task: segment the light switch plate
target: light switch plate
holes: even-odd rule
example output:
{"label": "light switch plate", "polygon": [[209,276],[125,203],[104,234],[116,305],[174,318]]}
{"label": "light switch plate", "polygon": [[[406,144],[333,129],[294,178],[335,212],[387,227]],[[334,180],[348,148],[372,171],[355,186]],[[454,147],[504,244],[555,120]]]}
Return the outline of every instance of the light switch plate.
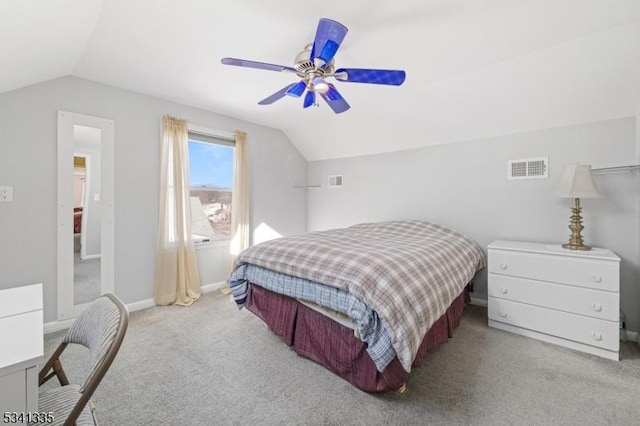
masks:
{"label": "light switch plate", "polygon": [[12,202],[13,200],[13,187],[11,186],[0,186],[0,202]]}

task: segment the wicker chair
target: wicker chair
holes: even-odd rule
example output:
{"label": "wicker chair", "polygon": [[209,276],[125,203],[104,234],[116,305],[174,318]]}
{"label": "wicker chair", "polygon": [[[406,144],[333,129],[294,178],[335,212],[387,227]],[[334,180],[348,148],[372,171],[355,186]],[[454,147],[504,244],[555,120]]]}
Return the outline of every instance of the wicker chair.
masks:
{"label": "wicker chair", "polygon": [[[40,392],[38,412],[53,412],[54,423],[41,423],[46,425],[57,424],[66,426],[79,425],[97,425],[93,404],[90,399],[98,385],[111,365],[122,343],[128,324],[128,311],[125,305],[115,296],[111,294],[106,294],[95,300],[74,322],[61,343],[41,370],[39,376],[40,386],[56,375],[61,386]],[[89,349],[90,363],[82,385],[70,384],[60,361],[60,357],[69,343],[82,345]]]}

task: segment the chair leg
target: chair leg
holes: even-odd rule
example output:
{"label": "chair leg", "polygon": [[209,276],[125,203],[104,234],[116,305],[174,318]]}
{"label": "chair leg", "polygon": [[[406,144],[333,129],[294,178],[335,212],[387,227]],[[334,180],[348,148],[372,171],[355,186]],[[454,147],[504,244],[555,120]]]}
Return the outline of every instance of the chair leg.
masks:
{"label": "chair leg", "polygon": [[52,367],[59,381],[62,386],[65,386],[70,384],[68,379],[64,371],[61,363],[59,359],[55,359],[53,363]]}
{"label": "chair leg", "polygon": [[54,371],[50,373],[53,367],[54,362],[56,361],[60,363],[59,359],[62,353],[65,349],[68,343],[61,343],[45,364],[42,368],[39,373],[39,386],[41,386],[51,378],[54,374],[57,375],[54,369]]}

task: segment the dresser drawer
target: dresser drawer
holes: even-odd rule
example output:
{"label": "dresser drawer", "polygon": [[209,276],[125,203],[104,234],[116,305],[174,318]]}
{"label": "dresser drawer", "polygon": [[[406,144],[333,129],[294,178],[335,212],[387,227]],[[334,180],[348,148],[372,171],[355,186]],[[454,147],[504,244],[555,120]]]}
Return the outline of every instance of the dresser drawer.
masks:
{"label": "dresser drawer", "polygon": [[43,310],[39,310],[3,318],[0,318],[0,342],[3,342],[2,350],[0,350],[0,368],[7,366],[29,359],[40,357],[43,355]]}
{"label": "dresser drawer", "polygon": [[619,321],[619,293],[615,292],[602,291],[585,288],[533,280],[489,273],[488,284],[488,296],[515,301],[602,319],[613,321]]}
{"label": "dresser drawer", "polygon": [[490,273],[547,281],[615,292],[619,292],[619,263],[614,261],[542,254],[496,250],[489,250],[488,269]]}
{"label": "dresser drawer", "polygon": [[619,351],[619,333],[618,322],[607,321],[530,305],[496,298],[489,296],[488,305],[488,314],[490,320],[496,321],[566,339],[581,343],[614,351]]}

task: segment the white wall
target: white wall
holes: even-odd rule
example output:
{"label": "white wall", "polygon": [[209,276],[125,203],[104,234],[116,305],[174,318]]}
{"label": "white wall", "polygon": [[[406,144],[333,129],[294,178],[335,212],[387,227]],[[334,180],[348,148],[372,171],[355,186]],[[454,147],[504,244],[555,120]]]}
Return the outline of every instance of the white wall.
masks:
{"label": "white wall", "polygon": [[[566,164],[578,162],[599,167],[633,164],[636,158],[636,118],[628,118],[576,126],[544,130],[495,138],[409,150],[384,154],[314,162],[308,164],[308,185],[321,184],[323,188],[307,190],[308,231],[347,226],[359,222],[411,218],[422,219],[454,228],[473,238],[485,248],[494,239],[504,239],[560,243],[568,241],[569,231],[570,200],[552,197],[552,192],[559,180]],[[638,298],[639,268],[638,237],[639,233],[636,176],[628,174],[595,175],[595,182],[606,198],[582,201],[585,230],[583,235],[587,244],[610,248],[621,257],[621,306],[627,317],[630,329],[638,330]],[[506,180],[507,160],[549,156],[549,178],[537,180]],[[327,189],[327,175],[344,174],[344,189]],[[476,297],[486,297],[486,271],[481,271],[475,286]]]}
{"label": "white wall", "polygon": [[[638,263],[640,266],[640,171],[636,173],[636,207],[638,214],[637,218],[638,224],[637,244],[638,256]],[[640,103],[636,109],[636,153],[635,164],[640,166]],[[640,288],[638,292],[637,304],[638,308],[638,314],[636,320],[636,326],[635,330],[640,330]],[[627,319],[627,327],[634,330],[633,324]],[[638,282],[638,286],[640,287],[640,282]],[[640,346],[640,337],[638,343]]]}
{"label": "white wall", "polygon": [[0,203],[0,289],[40,282],[44,283],[44,299],[45,323],[56,319],[56,182],[57,110],[63,110],[115,120],[115,291],[127,304],[151,298],[154,267],[154,256],[156,236],[160,123],[162,115],[167,114],[183,118],[194,124],[225,131],[243,130],[247,132],[252,204],[251,220],[253,229],[264,223],[283,235],[304,232],[306,228],[306,204],[304,192],[293,188],[305,180],[306,162],[281,131],[230,118],[222,115],[73,77],[67,77],[0,94],[0,185],[14,185],[14,203]]}
{"label": "white wall", "polygon": [[227,280],[230,266],[229,258],[230,244],[227,242],[212,242],[208,243],[200,243],[196,245],[196,253],[198,265],[199,278],[202,286],[214,284],[219,284]]}

